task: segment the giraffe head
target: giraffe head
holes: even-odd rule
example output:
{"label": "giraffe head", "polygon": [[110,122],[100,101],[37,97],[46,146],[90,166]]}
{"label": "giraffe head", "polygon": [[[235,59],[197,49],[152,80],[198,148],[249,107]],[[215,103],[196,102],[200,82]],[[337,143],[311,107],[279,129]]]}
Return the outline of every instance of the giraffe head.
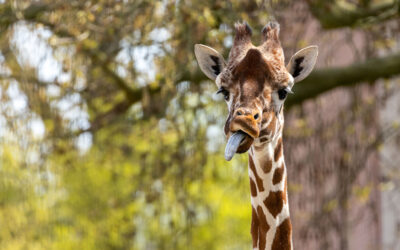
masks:
{"label": "giraffe head", "polygon": [[222,94],[228,106],[229,113],[224,128],[225,135],[229,138],[225,154],[225,159],[230,160],[235,153],[242,153],[247,151],[253,143],[260,144],[268,143],[281,133],[283,119],[282,108],[287,95],[291,90],[294,84],[305,78],[312,70],[315,64],[318,52],[317,46],[311,46],[303,49],[294,54],[286,67],[284,61],[284,54],[279,39],[279,24],[275,22],[270,22],[263,28],[261,45],[255,47],[251,41],[252,30],[247,23],[235,23],[235,35],[228,62],[214,49],[200,44],[195,45],[195,54],[201,70],[211,79],[215,81],[218,88],[217,92]]}

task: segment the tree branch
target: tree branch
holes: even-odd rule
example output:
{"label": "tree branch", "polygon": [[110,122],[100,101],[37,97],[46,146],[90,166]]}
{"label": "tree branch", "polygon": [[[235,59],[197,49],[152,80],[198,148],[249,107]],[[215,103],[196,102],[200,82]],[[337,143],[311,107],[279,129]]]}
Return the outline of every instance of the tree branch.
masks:
{"label": "tree branch", "polygon": [[323,28],[330,29],[344,27],[351,27],[361,23],[368,23],[373,18],[379,21],[386,20],[400,15],[399,0],[383,1],[372,6],[362,7],[348,3],[344,4],[343,2],[318,0],[307,0],[312,13],[320,22]]}
{"label": "tree branch", "polygon": [[[300,83],[296,85],[294,90],[296,94],[288,98],[286,105],[288,107],[298,104],[308,99],[313,98],[325,92],[340,86],[350,86],[365,81],[373,81],[380,78],[387,78],[400,74],[400,54],[393,55],[381,58],[371,59],[361,63],[357,63],[346,67],[321,69],[315,71],[307,78]],[[398,7],[397,0],[386,2],[380,5],[375,5],[374,8],[346,9],[335,4],[338,10],[326,13],[327,8],[332,8],[332,4],[326,1],[308,0],[310,6],[324,5],[319,14],[321,23],[325,22],[326,27],[337,27],[354,24],[360,18],[381,13],[394,6]],[[107,61],[101,59],[94,50],[83,48],[84,52],[91,58],[96,65],[100,66],[119,88],[125,92],[127,100],[130,105],[138,102],[142,100],[145,89],[136,89],[131,87],[126,80],[118,76]],[[62,37],[75,37],[66,30],[56,29],[53,24],[48,23],[40,17],[42,12],[54,9],[56,5],[50,7],[48,6],[39,5],[30,7],[24,10],[23,15],[27,20],[34,22],[42,23],[50,28],[58,35]],[[207,78],[198,70],[194,72],[187,71],[176,77],[175,82],[189,81],[195,84],[198,84]],[[8,16],[8,20],[0,17],[0,24],[10,24],[18,19],[17,18]],[[145,87],[151,97],[161,91],[160,87],[155,88]],[[6,14],[7,9],[3,7],[0,12]],[[322,17],[323,12],[327,17]],[[394,8],[397,12],[399,8]]]}
{"label": "tree branch", "polygon": [[295,85],[294,90],[295,94],[290,96],[286,102],[286,106],[289,107],[300,103],[308,99],[313,98],[321,94],[340,86],[351,86],[361,82],[370,82],[372,83],[376,80],[382,78],[389,78],[400,74],[400,53],[380,58],[369,59],[363,62],[343,67],[329,68],[317,70],[310,74],[311,75],[301,82]]}

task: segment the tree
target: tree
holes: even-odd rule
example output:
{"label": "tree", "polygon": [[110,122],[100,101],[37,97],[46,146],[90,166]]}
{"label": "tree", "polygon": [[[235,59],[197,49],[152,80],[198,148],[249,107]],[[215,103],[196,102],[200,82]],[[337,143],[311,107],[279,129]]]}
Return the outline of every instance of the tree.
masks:
{"label": "tree", "polygon": [[[195,43],[204,43],[216,48],[226,57],[231,45],[233,22],[246,19],[254,29],[255,38],[269,18],[275,18],[282,23],[282,40],[287,53],[310,42],[290,39],[302,35],[301,28],[294,32],[285,15],[296,16],[317,24],[316,34],[347,26],[368,36],[378,27],[398,18],[398,0],[377,4],[372,1],[353,1],[345,5],[341,2],[311,1],[300,2],[282,1],[163,1],[136,0],[132,1],[36,1],[10,0],[0,4],[0,129],[0,147],[1,163],[0,172],[0,217],[7,224],[0,231],[0,247],[7,249],[43,247],[48,248],[75,248],[82,245],[95,249],[170,249],[205,248],[220,249],[245,248],[250,246],[247,173],[243,163],[246,156],[238,157],[231,167],[227,167],[221,156],[224,139],[221,129],[225,112],[214,95],[215,87],[200,72],[194,60],[193,47]],[[306,121],[316,118],[305,111],[306,102],[319,102],[331,94],[353,91],[337,89],[367,82],[374,87],[377,79],[394,77],[400,73],[400,56],[394,52],[379,57],[371,44],[381,38],[368,39],[369,48],[347,66],[335,66],[325,63],[295,88],[295,95],[288,99],[288,136],[297,123],[300,112]],[[360,113],[351,114],[334,132],[338,134],[355,120],[364,120],[367,110],[374,112],[376,107],[369,107]],[[318,204],[321,209],[337,197],[321,196]],[[363,99],[347,104],[356,108],[368,101]],[[295,136],[288,139],[290,146],[304,140]],[[335,154],[333,166],[344,156]],[[318,143],[321,134],[310,133]],[[343,214],[347,197],[342,197]],[[332,230],[333,222],[322,230]],[[366,127],[366,131],[375,131],[375,127]],[[353,178],[346,190],[352,189]],[[342,140],[342,144],[349,147],[348,141]]]}

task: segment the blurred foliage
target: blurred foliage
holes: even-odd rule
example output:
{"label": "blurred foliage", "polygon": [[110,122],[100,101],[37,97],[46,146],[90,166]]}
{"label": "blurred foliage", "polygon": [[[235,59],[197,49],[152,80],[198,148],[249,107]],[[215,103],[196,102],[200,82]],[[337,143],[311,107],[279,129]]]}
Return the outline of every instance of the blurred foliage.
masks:
{"label": "blurred foliage", "polygon": [[235,162],[233,169],[226,164],[221,156],[220,144],[225,140],[218,129],[219,140],[207,140],[215,135],[207,134],[207,127],[217,124],[220,128],[224,117],[222,107],[215,109],[213,103],[214,86],[202,80],[195,83],[184,81],[177,86],[178,79],[196,69],[191,51],[195,42],[218,42],[231,35],[231,29],[221,25],[246,16],[239,1],[230,3],[215,3],[211,1],[134,1],[39,1],[9,1],[1,4],[1,75],[2,116],[1,121],[0,210],[1,216],[0,249],[205,249],[243,249],[252,243],[248,236],[250,216],[245,157]]}
{"label": "blurred foliage", "polygon": [[[291,1],[213,1],[209,0],[167,1],[134,0],[130,1],[39,1],[8,0],[0,2],[0,249],[241,249],[247,249],[251,245],[250,230],[250,197],[246,164],[247,155],[237,156],[230,165],[222,157],[224,137],[222,131],[226,111],[221,99],[215,96],[215,86],[199,73],[192,51],[195,43],[208,44],[227,56],[232,42],[232,24],[239,20],[246,20],[253,26],[255,37],[269,19],[272,6],[278,10],[290,6]],[[288,135],[309,137],[313,132],[303,120],[298,120],[299,130],[289,131]],[[367,199],[371,188],[367,187],[352,190],[360,200]],[[326,209],[334,209],[335,200]]]}

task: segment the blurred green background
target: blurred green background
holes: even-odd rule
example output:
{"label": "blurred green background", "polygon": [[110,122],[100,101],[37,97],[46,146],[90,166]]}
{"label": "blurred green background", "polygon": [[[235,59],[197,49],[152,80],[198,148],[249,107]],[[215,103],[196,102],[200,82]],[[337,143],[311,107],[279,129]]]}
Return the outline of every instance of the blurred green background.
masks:
{"label": "blurred green background", "polygon": [[400,179],[399,164],[400,79],[396,77],[400,72],[400,5],[398,0],[321,0],[221,1],[201,0],[169,1],[132,0],[120,1],[2,0],[0,4],[0,249],[251,249],[250,229],[251,213],[246,154],[236,156],[232,162],[225,162],[223,155],[225,140],[223,128],[227,111],[223,99],[215,94],[216,88],[200,71],[193,54],[194,43],[202,43],[213,47],[226,57],[232,44],[233,24],[244,19],[253,27],[253,42],[258,45],[261,28],[270,20],[277,20],[281,25],[281,39],[287,60],[297,50],[312,44],[318,45],[320,53],[314,73],[294,88],[295,95],[289,97],[285,109],[286,127],[284,133],[285,158],[288,169],[289,196],[293,227],[294,247],[298,249],[400,249]]}

